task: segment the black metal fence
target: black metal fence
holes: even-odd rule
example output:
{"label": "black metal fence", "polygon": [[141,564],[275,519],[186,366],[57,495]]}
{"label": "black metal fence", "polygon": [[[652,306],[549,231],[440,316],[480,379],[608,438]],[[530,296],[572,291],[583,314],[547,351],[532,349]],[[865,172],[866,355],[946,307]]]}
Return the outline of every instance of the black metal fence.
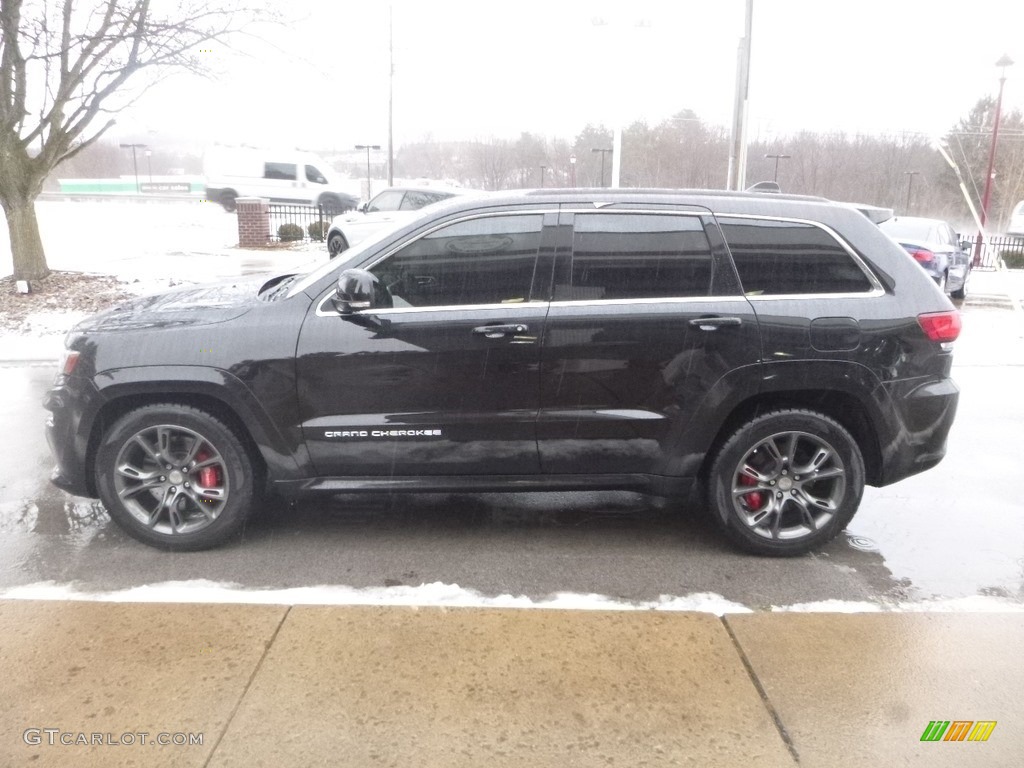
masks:
{"label": "black metal fence", "polygon": [[269,207],[270,237],[273,241],[284,242],[293,242],[304,241],[321,242],[326,240],[327,233],[333,218],[343,212],[333,207],[271,203]]}
{"label": "black metal fence", "polygon": [[974,257],[974,267],[993,268],[998,266],[999,259],[1003,260],[1008,267],[1024,266],[1024,237],[998,236],[985,237],[979,249],[978,245],[978,235],[963,237],[962,241]]}

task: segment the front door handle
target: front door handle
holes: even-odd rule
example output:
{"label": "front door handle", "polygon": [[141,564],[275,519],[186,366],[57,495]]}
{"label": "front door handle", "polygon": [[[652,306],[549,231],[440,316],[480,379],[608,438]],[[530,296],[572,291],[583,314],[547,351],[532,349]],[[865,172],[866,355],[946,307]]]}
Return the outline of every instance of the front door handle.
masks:
{"label": "front door handle", "polygon": [[694,318],[689,321],[689,326],[698,328],[703,331],[713,331],[725,326],[740,326],[742,323],[742,319],[738,317],[729,317],[711,316],[709,317]]}
{"label": "front door handle", "polygon": [[529,328],[524,324],[497,324],[495,325],[486,325],[473,328],[472,333],[483,335],[487,338],[492,339],[499,339],[509,335],[523,334],[528,332]]}

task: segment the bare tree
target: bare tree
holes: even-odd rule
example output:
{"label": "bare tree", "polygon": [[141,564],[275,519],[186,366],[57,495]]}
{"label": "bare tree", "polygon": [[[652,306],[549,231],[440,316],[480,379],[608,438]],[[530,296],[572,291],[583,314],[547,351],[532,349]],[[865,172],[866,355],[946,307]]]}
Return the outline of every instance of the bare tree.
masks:
{"label": "bare tree", "polygon": [[247,26],[260,15],[259,9],[242,0],[0,0],[0,199],[8,224],[16,279],[37,279],[49,274],[33,204],[47,177],[58,165],[96,142],[115,122],[114,115],[131,105],[148,87],[176,71],[207,72],[207,63],[201,55],[202,46]]}

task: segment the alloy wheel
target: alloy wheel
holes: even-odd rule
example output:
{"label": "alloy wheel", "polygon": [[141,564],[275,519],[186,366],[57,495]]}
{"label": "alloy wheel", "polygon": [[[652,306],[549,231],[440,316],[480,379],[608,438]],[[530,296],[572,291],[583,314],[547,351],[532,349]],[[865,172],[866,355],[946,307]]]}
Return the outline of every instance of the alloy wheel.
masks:
{"label": "alloy wheel", "polygon": [[113,480],[114,490],[126,510],[140,522],[157,533],[172,535],[191,533],[204,529],[216,520],[229,499],[229,481],[225,459],[210,440],[198,432],[179,426],[163,424],[145,428],[136,433],[123,444],[116,459]]}
{"label": "alloy wheel", "polygon": [[755,444],[740,461],[732,474],[731,493],[732,503],[739,518],[750,531],[763,538],[777,540],[791,540],[809,536],[827,525],[838,512],[846,492],[846,469],[836,449],[821,437],[803,431],[787,431],[772,435]]}

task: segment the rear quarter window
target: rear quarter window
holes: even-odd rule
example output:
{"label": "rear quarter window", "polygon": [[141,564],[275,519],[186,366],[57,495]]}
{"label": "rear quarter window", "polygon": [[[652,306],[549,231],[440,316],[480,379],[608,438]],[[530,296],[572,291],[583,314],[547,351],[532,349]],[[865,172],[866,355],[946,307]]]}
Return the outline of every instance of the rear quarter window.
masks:
{"label": "rear quarter window", "polygon": [[744,291],[748,296],[859,293],[872,291],[873,285],[861,267],[842,244],[826,230],[806,222],[720,217],[718,221],[736,266]]}

